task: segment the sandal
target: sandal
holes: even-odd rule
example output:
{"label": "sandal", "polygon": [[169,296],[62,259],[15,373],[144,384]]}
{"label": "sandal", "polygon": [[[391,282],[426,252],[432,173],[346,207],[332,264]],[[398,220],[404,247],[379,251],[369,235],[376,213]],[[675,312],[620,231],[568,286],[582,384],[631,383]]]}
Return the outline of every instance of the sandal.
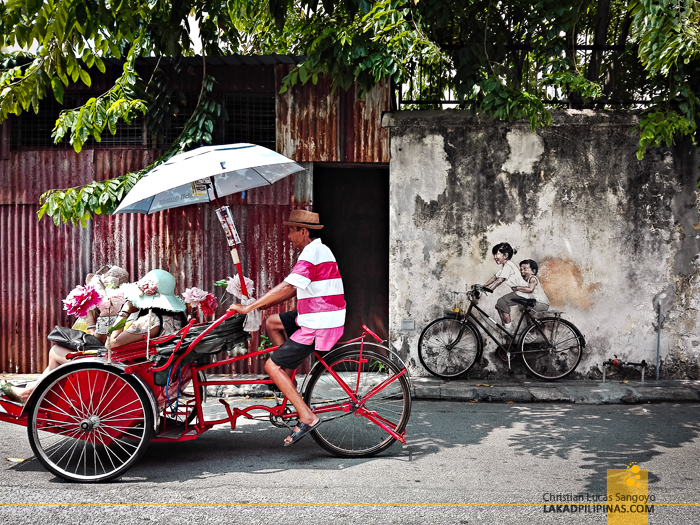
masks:
{"label": "sandal", "polygon": [[23,404],[27,401],[20,397],[14,390],[14,385],[8,382],[4,381],[0,383],[0,392],[6,397],[12,401],[19,404]]}
{"label": "sandal", "polygon": [[292,440],[288,442],[286,441],[284,442],[284,446],[288,446],[293,444],[297,442],[310,432],[318,427],[321,423],[320,417],[315,424],[310,425],[300,422],[296,425],[299,430],[291,434]]}

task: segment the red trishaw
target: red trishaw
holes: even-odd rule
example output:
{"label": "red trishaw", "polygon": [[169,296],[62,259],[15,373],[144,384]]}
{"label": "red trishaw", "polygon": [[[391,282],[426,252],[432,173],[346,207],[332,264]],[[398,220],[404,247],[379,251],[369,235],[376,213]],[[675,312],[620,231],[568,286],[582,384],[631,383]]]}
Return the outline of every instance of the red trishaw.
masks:
{"label": "red trishaw", "polygon": [[[210,369],[273,351],[276,347],[250,352],[211,364],[209,356],[233,348],[250,337],[242,328],[244,317],[229,312],[210,324],[195,324],[194,320],[174,335],[126,345],[93,356],[75,352],[69,362],[55,369],[38,384],[24,406],[0,397],[0,420],[27,426],[30,444],[39,461],[52,473],[71,482],[103,482],[122,476],[143,455],[150,441],[171,442],[194,440],[217,424],[229,424],[235,430],[238,417],[269,420],[274,426],[294,428],[297,415],[288,400],[275,395],[275,402],[238,408],[221,398],[227,417],[208,421],[202,407],[207,385],[274,384],[270,379],[241,379],[207,380],[206,373]],[[326,450],[340,457],[368,457],[385,450],[397,440],[403,443],[411,406],[410,385],[407,371],[401,360],[386,347],[375,333],[365,326],[361,337],[337,345],[330,353],[315,353],[316,362],[306,377],[300,390],[305,401],[323,421],[311,434],[314,440]],[[191,383],[193,393],[184,392]]]}
{"label": "red trishaw", "polygon": [[[275,404],[234,407],[221,398],[228,417],[208,421],[201,406],[208,385],[274,384],[270,379],[232,379],[209,381],[205,374],[210,369],[274,351],[276,347],[248,353],[210,364],[210,355],[230,350],[250,338],[243,328],[244,317],[229,313],[209,324],[190,323],[176,334],[123,346],[94,355],[74,353],[71,361],[59,367],[41,380],[24,406],[0,397],[0,420],[27,426],[30,444],[39,461],[54,474],[72,482],[103,482],[121,476],[139,459],[151,441],[172,442],[193,440],[215,425],[228,423],[235,429],[237,418],[268,419],[273,425],[294,428],[297,417],[293,407],[285,398],[275,397]],[[368,457],[383,451],[397,441],[403,442],[411,406],[409,379],[405,364],[366,325],[360,337],[340,344],[324,356],[315,352],[316,362],[300,388],[306,404],[322,419],[322,424],[310,433],[325,450],[342,457]],[[276,152],[251,144],[235,144],[207,146],[174,156],[141,178],[114,213],[149,213],[202,202],[216,202],[218,216],[226,235],[243,296],[248,296],[236,244],[240,242],[229,208],[220,205],[218,197],[269,184],[305,169]],[[193,394],[185,393],[191,383]]]}

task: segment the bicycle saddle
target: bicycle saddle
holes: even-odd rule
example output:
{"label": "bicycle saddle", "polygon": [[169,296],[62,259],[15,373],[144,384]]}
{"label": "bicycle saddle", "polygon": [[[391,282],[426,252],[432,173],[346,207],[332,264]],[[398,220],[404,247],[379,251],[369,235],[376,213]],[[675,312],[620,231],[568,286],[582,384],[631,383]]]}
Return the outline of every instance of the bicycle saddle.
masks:
{"label": "bicycle saddle", "polygon": [[513,298],[512,301],[517,304],[519,304],[523,306],[533,308],[536,304],[536,299],[522,298],[518,297],[520,298]]}

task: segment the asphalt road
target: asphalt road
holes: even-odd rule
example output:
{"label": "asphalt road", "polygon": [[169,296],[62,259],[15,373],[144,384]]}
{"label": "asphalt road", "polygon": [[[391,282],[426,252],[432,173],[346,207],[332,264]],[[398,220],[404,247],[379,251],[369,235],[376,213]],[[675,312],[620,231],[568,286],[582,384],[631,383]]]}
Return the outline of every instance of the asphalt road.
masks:
{"label": "asphalt road", "polygon": [[[648,523],[700,523],[700,406],[693,404],[602,405],[548,404],[496,404],[414,401],[406,446],[397,444],[376,458],[350,460],[331,457],[309,438],[289,448],[281,445],[287,432],[264,422],[246,422],[235,431],[219,426],[192,442],[170,444],[153,443],[142,460],[119,481],[100,485],[69,484],[52,476],[33,458],[24,427],[0,423],[0,517],[3,523],[102,523],[244,523],[248,524],[287,523],[518,523],[606,523],[606,513],[544,513],[547,494],[606,494],[607,469],[624,469],[634,461],[649,472],[649,494],[654,496],[654,511]],[[210,411],[219,407],[209,401]]]}

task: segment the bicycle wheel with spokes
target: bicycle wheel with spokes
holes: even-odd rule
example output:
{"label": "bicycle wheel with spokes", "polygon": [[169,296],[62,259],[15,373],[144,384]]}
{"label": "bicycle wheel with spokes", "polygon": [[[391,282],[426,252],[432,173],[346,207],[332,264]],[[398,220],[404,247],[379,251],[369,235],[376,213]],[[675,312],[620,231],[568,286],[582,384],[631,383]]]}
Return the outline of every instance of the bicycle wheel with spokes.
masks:
{"label": "bicycle wheel with spokes", "polygon": [[[396,440],[385,428],[402,435],[409,419],[411,406],[410,388],[406,369],[397,364],[388,357],[374,351],[386,348],[366,341],[360,354],[360,343],[348,345],[329,354],[326,363],[333,373],[320,364],[311,375],[304,397],[307,404],[322,420],[322,424],[312,432],[312,437],[323,448],[339,457],[367,457],[372,456],[390,447]],[[355,397],[356,401],[341,386],[336,376]]]}
{"label": "bicycle wheel with spokes", "polygon": [[454,318],[446,317],[431,322],[421,333],[418,343],[418,355],[421,363],[427,371],[436,376],[445,379],[451,379],[459,377],[467,373],[473,366],[481,353],[482,345],[481,338],[476,328],[470,322],[464,322]]}
{"label": "bicycle wheel with spokes", "polygon": [[583,337],[573,324],[563,319],[551,317],[540,319],[534,324],[530,325],[521,336],[520,347],[525,365],[535,376],[547,380],[554,380],[564,378],[573,372],[580,362],[584,345]]}
{"label": "bicycle wheel with spokes", "polygon": [[149,443],[153,430],[153,414],[148,396],[143,387],[135,378],[115,368],[96,363],[85,363],[79,367],[68,370],[43,386],[29,410],[28,421],[28,433],[31,447],[39,461],[52,473],[68,481],[86,483],[107,481],[118,477],[128,470],[144,453]]}

